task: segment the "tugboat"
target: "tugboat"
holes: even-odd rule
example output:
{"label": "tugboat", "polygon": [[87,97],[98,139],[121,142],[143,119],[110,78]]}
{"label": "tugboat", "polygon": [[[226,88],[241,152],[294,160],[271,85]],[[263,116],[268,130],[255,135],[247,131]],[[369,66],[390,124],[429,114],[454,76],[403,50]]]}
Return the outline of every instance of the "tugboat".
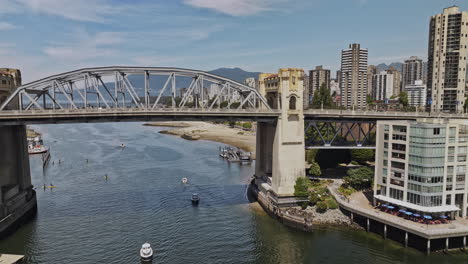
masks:
{"label": "tugboat", "polygon": [[191,198],[192,204],[197,205],[198,205],[198,204],[200,200],[200,199],[197,193],[193,193]]}
{"label": "tugboat", "polygon": [[183,184],[187,184],[188,180],[185,176],[183,179],[182,177],[182,182]]}
{"label": "tugboat", "polygon": [[142,247],[140,250],[141,261],[144,262],[152,262],[153,258],[153,251],[149,243],[144,243],[142,246]]}

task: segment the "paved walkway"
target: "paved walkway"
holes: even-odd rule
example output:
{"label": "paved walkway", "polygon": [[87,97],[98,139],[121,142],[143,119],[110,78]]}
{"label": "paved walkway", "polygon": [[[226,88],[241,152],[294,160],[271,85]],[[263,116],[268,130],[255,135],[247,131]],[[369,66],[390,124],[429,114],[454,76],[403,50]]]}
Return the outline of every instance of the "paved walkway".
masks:
{"label": "paved walkway", "polygon": [[342,180],[337,180],[328,186],[329,190],[336,199],[340,205],[342,207],[347,210],[375,220],[421,236],[430,239],[450,237],[460,236],[464,236],[468,235],[468,220],[462,219],[455,220],[448,224],[429,225],[418,223],[396,216],[386,213],[372,207],[367,199],[362,192],[358,192],[351,195],[349,199],[345,197],[338,192],[338,187],[342,184]]}

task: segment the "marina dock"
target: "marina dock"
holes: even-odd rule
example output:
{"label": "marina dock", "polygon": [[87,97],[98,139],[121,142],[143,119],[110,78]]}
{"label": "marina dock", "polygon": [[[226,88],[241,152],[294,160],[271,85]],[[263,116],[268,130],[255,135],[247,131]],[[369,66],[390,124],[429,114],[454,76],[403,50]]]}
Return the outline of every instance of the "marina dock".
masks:
{"label": "marina dock", "polygon": [[251,153],[247,152],[245,152],[239,148],[235,148],[228,146],[225,147],[219,147],[219,155],[223,158],[227,159],[230,162],[252,162]]}

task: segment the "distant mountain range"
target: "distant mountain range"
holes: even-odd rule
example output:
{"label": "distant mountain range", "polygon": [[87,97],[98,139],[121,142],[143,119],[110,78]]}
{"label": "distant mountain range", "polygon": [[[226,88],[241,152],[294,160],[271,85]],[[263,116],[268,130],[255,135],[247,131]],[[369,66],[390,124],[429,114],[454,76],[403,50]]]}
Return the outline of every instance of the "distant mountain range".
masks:
{"label": "distant mountain range", "polygon": [[[243,84],[246,78],[253,78],[258,79],[260,72],[251,72],[245,71],[239,68],[220,68],[208,72],[213,74],[233,80]],[[128,78],[134,88],[139,96],[144,96],[144,79],[142,75],[129,75]],[[158,90],[165,85],[164,84],[167,79],[167,76],[152,75],[150,78],[150,90]],[[191,82],[191,78],[185,77],[176,77],[176,89],[187,88]],[[171,93],[170,89],[166,89],[165,95],[169,95]],[[113,84],[109,84],[110,87],[113,87]]]}
{"label": "distant mountain range", "polygon": [[395,62],[388,65],[384,63],[382,63],[376,66],[377,67],[379,71],[383,71],[388,69],[388,68],[392,67],[396,69],[401,72],[402,72],[403,68],[403,63],[397,62]]}
{"label": "distant mountain range", "polygon": [[253,78],[258,79],[260,72],[248,72],[243,70],[239,68],[221,68],[210,71],[208,72],[214,74],[242,83],[243,83],[245,79],[249,78]]}

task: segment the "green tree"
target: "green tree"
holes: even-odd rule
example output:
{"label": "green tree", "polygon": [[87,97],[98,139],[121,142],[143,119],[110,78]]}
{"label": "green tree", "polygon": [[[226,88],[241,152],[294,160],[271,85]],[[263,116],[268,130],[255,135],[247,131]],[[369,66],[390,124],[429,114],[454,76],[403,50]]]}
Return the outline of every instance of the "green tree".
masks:
{"label": "green tree", "polygon": [[313,164],[311,163],[315,162],[316,154],[317,156],[318,149],[308,149],[310,150],[306,150],[305,157],[306,157],[306,161],[310,164]]}
{"label": "green tree", "polygon": [[375,155],[374,150],[370,149],[352,149],[351,152],[351,156],[352,160],[356,161],[360,163],[364,163],[368,161],[374,161],[375,159]]}
{"label": "green tree", "polygon": [[297,196],[308,196],[308,191],[309,181],[307,178],[303,177],[298,177],[300,178],[297,178],[294,188],[294,195]]}
{"label": "green tree", "polygon": [[318,163],[314,161],[313,161],[310,166],[309,170],[309,174],[314,177],[320,177],[321,175],[321,169]]}
{"label": "green tree", "polygon": [[317,89],[314,93],[312,105],[312,107],[316,109],[320,109],[323,104],[323,108],[328,109],[332,108],[333,107],[333,103],[330,89],[326,87],[326,83],[322,83],[319,89]]}
{"label": "green tree", "polygon": [[347,175],[344,179],[345,184],[357,190],[361,190],[370,188],[372,185],[373,180],[374,172],[373,170],[367,167],[360,167],[360,168],[348,170]]}
{"label": "green tree", "polygon": [[366,101],[368,105],[373,105],[374,103],[374,102],[373,98],[369,95],[366,96]]}
{"label": "green tree", "polygon": [[399,94],[399,103],[403,105],[403,107],[407,107],[408,105],[408,96],[407,92],[403,91]]}

